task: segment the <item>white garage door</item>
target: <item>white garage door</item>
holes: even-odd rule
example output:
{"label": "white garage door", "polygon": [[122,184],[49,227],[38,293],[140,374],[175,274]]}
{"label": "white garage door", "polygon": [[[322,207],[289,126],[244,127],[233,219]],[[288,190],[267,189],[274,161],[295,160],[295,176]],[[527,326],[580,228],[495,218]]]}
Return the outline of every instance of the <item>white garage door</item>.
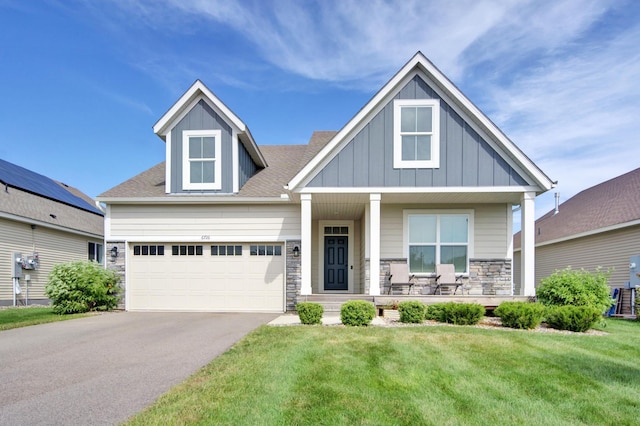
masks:
{"label": "white garage door", "polygon": [[282,244],[150,244],[140,244],[136,243],[129,246],[129,268],[127,290],[128,310],[221,311],[257,311],[282,312],[284,308],[284,282],[285,258]]}

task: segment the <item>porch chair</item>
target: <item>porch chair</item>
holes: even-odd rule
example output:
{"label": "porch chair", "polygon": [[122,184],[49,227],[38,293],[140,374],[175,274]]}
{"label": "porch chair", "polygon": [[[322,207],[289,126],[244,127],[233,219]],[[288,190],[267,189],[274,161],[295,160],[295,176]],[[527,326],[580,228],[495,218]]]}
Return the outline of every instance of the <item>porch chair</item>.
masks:
{"label": "porch chair", "polygon": [[404,263],[391,263],[390,266],[390,271],[389,280],[390,282],[388,292],[387,294],[391,294],[393,287],[400,287],[402,290],[402,286],[406,285],[410,286],[409,287],[408,293],[411,294],[411,290],[415,283],[415,275],[409,276],[408,264]]}
{"label": "porch chair", "polygon": [[455,295],[459,287],[462,287],[461,293],[464,294],[463,284],[461,276],[456,277],[455,272],[455,266],[452,264],[437,264],[435,267],[436,276],[435,281],[436,286],[433,293],[435,295],[438,291],[441,296],[442,292],[442,287],[455,287],[453,294]]}

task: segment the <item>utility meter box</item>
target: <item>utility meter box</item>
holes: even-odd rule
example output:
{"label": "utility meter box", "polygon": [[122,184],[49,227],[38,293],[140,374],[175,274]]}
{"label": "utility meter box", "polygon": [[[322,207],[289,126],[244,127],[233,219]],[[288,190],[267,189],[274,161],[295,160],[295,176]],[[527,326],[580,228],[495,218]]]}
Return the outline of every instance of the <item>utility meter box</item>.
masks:
{"label": "utility meter box", "polygon": [[12,265],[13,265],[12,269],[13,273],[12,278],[21,278],[22,276],[22,264],[23,260],[22,255],[21,253],[13,253],[12,256]]}
{"label": "utility meter box", "polygon": [[629,281],[630,285],[629,288],[640,288],[640,256],[632,256],[629,263],[630,275]]}

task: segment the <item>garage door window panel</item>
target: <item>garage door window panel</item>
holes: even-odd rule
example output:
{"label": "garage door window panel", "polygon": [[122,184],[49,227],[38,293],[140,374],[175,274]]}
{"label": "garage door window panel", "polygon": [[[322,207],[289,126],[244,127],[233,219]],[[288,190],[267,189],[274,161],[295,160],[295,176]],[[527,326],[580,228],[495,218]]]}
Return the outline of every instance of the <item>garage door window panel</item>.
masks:
{"label": "garage door window panel", "polygon": [[164,245],[133,245],[133,252],[134,256],[164,256]]}
{"label": "garage door window panel", "polygon": [[282,247],[279,245],[250,245],[250,256],[282,256]]}
{"label": "garage door window panel", "polygon": [[203,245],[172,245],[172,255],[175,256],[195,256],[193,255],[199,256],[203,255]]}

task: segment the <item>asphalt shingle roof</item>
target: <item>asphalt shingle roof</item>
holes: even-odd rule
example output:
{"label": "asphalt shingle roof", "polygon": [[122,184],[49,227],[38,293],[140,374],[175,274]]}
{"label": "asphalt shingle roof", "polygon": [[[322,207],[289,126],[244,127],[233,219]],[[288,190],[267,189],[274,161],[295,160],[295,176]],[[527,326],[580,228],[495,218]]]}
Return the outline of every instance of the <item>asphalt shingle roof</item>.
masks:
{"label": "asphalt shingle roof", "polygon": [[[295,174],[322,149],[337,132],[329,131],[319,131],[313,133],[308,145],[265,145],[259,147],[269,166],[256,172],[234,196],[243,197],[278,197],[287,191],[283,188]],[[162,162],[124,182],[98,196],[102,199],[111,198],[155,198],[169,197],[173,195],[165,193],[165,162]]]}
{"label": "asphalt shingle roof", "polygon": [[[535,224],[536,234],[536,244],[563,238],[633,221],[640,219],[640,167],[622,175],[584,190],[560,205],[557,215],[552,210],[537,220]],[[519,232],[514,237],[514,247],[518,248],[521,244]]]}

